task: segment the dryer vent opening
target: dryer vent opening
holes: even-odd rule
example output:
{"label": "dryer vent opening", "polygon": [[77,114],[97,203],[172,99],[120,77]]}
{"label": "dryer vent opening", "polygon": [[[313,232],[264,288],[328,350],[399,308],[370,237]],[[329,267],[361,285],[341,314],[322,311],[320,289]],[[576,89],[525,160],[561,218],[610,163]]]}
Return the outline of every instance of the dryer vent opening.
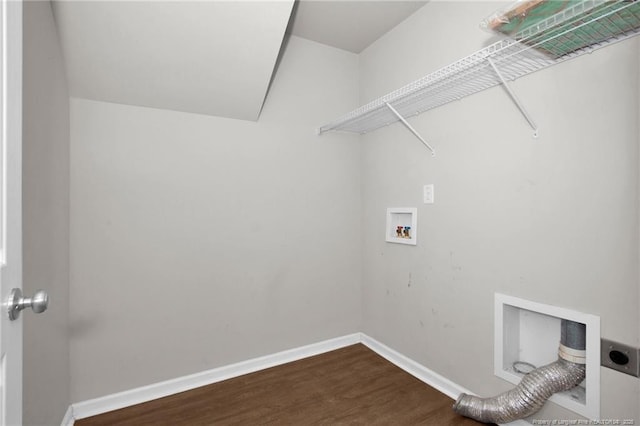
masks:
{"label": "dryer vent opening", "polygon": [[491,423],[506,423],[527,417],[537,412],[551,396],[555,393],[571,389],[579,384],[586,378],[586,328],[585,324],[562,319],[561,324],[561,338],[557,361],[527,373],[515,388],[491,398],[482,398],[462,393],[453,406],[455,412],[482,422]]}

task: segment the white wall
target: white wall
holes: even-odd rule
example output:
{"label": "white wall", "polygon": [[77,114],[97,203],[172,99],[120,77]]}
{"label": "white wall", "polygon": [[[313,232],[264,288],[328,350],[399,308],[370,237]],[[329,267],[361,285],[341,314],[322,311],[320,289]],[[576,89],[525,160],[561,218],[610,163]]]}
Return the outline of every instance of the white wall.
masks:
{"label": "white wall", "polygon": [[77,99],[71,99],[71,398],[76,402],[355,332],[360,330],[361,236],[360,150],[356,136],[335,135],[319,138],[313,132],[318,125],[333,118],[335,112],[353,109],[358,103],[358,64],[356,55],[294,37],[287,46],[258,123]]}
{"label": "white wall", "polygon": [[62,419],[69,404],[69,342],[68,319],[69,284],[69,99],[62,55],[49,1],[28,1],[23,3],[23,179],[23,285],[25,294],[32,295],[38,289],[45,289],[50,297],[50,308],[39,316],[27,311],[22,317],[24,321],[24,350],[23,421],[25,425],[54,424]]}
{"label": "white wall", "polygon": [[[530,129],[502,88],[494,88],[410,120],[439,151],[435,159],[402,125],[393,125],[360,138],[335,133],[316,137],[312,128],[489,44],[490,36],[477,28],[478,22],[502,4],[478,2],[431,2],[358,56],[293,37],[284,55],[258,123],[76,99],[71,100],[71,399],[75,402],[361,330],[480,395],[492,395],[512,386],[493,375],[493,294],[499,292],[602,316],[602,336],[634,345],[639,345],[638,160],[639,40],[631,40],[521,79],[512,85],[540,126],[540,139],[532,139]],[[637,379],[602,369],[602,418],[640,418],[637,403],[640,393]],[[386,207],[419,207],[419,241],[416,247],[385,243],[383,233]],[[576,418],[574,414],[550,404],[536,418]],[[422,185],[435,183],[436,205],[422,205]]]}
{"label": "white wall", "polygon": [[[498,292],[601,316],[601,336],[633,345],[640,344],[638,272],[638,40],[633,39],[520,79],[512,86],[540,127],[540,139],[532,139],[532,131],[502,88],[493,88],[409,120],[437,150],[436,158],[399,123],[364,136],[362,173],[364,216],[363,289],[363,331],[459,384],[483,396],[490,396],[513,386],[493,376],[493,296]],[[361,102],[367,102],[490,44],[490,35],[479,29],[478,23],[501,4],[480,2],[431,2],[360,54]],[[601,418],[640,419],[638,379],[602,368]],[[384,243],[385,211],[387,207],[418,207],[418,243],[417,247]],[[535,418],[577,418],[574,414],[549,403]],[[428,183],[435,184],[436,203],[431,206],[422,204],[422,186]]]}

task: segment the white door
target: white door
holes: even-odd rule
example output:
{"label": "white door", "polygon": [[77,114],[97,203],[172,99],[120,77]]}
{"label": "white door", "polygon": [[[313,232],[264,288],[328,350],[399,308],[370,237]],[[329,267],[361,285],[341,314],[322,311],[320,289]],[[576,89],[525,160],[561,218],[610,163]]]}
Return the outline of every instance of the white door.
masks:
{"label": "white door", "polygon": [[9,306],[9,296],[13,288],[21,288],[22,283],[21,192],[21,159],[22,75],[22,2],[18,0],[1,0],[1,19],[0,44],[2,63],[0,88],[2,101],[0,105],[0,234],[0,295],[2,299],[2,308],[0,314],[0,426],[20,425],[22,421],[22,319],[10,320],[8,312]]}

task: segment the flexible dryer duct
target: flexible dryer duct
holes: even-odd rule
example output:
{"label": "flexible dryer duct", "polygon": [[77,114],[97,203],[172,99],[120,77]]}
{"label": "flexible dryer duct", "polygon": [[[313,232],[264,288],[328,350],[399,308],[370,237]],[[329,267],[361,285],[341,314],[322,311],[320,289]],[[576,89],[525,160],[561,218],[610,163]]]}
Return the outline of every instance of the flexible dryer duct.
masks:
{"label": "flexible dryer duct", "polygon": [[539,410],[550,396],[557,392],[568,390],[578,385],[584,380],[586,372],[585,362],[586,328],[584,324],[566,320],[561,320],[561,338],[558,361],[536,369],[525,375],[519,384],[513,389],[492,398],[482,398],[462,393],[458,398],[453,407],[455,412],[482,422],[491,423],[506,423],[532,415]]}

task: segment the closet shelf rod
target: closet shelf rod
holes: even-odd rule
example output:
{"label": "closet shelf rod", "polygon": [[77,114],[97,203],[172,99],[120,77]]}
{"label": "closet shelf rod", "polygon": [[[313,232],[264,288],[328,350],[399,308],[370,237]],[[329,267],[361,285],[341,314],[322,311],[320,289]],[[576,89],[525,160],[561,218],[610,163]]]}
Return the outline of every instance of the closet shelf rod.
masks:
{"label": "closet shelf rod", "polygon": [[522,114],[534,131],[533,135],[534,139],[538,137],[538,130],[537,126],[520,101],[498,69],[495,64],[491,59],[492,58],[487,58],[488,63],[490,64],[493,69],[511,98],[514,102]]}
{"label": "closet shelf rod", "polygon": [[406,120],[389,102],[385,102],[385,104],[392,113],[408,128],[408,130],[412,132],[431,152],[432,156],[435,156],[435,151],[433,147],[410,125]]}

